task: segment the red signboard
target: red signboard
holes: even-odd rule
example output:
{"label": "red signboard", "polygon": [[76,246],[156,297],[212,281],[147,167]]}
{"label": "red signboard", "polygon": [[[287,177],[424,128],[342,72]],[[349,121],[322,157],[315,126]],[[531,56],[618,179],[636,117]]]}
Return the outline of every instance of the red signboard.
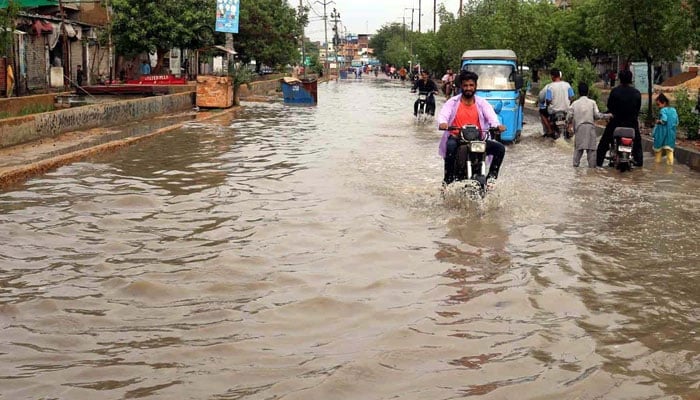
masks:
{"label": "red signboard", "polygon": [[187,82],[186,77],[178,78],[171,74],[166,74],[162,75],[146,75],[142,76],[137,80],[127,80],[126,83],[129,84],[160,85],[171,85],[186,84]]}

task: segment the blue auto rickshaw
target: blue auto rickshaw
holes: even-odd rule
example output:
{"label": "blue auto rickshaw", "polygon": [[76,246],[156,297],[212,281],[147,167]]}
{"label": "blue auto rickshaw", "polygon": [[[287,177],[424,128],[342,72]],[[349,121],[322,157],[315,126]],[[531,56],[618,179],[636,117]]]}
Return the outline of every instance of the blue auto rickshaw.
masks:
{"label": "blue auto rickshaw", "polygon": [[517,73],[517,58],[514,51],[503,49],[493,49],[491,50],[468,50],[463,53],[460,69],[474,72],[479,76],[476,94],[485,99],[493,106],[501,122],[508,129],[495,139],[505,143],[514,143],[520,138],[522,132],[524,95],[521,90],[523,86],[523,77]]}

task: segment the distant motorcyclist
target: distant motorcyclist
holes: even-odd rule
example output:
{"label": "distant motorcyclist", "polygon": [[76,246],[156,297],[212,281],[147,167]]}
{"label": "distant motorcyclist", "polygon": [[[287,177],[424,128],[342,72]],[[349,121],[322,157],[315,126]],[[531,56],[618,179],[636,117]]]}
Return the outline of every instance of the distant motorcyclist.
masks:
{"label": "distant motorcyclist", "polygon": [[448,68],[446,72],[441,79],[441,81],[443,85],[443,92],[448,99],[450,97],[455,94],[451,92],[453,88],[452,85],[454,85],[455,74],[453,72],[451,68]]}
{"label": "distant motorcyclist", "polygon": [[598,167],[602,167],[607,152],[613,141],[613,135],[615,128],[620,127],[634,128],[635,132],[632,147],[632,155],[635,166],[643,166],[643,153],[638,119],[641,106],[641,92],[632,86],[632,73],[628,70],[622,70],[619,75],[620,84],[611,90],[607,103],[608,112],[612,114],[612,118],[607,125],[601,138],[598,144],[596,154]]}
{"label": "distant motorcyclist", "polygon": [[[455,162],[457,150],[459,146],[458,132],[447,131],[450,126],[475,125],[482,132],[492,127],[498,127],[500,132],[504,132],[506,127],[500,124],[498,117],[492,106],[484,99],[475,95],[477,88],[478,75],[471,71],[461,71],[458,80],[462,93],[452,97],[445,102],[438,117],[438,129],[444,131],[439,146],[439,155],[444,158],[444,175],[443,184],[451,184],[455,178]],[[498,176],[500,167],[505,155],[505,147],[499,142],[492,140],[486,140],[486,154],[493,156],[488,175],[489,182],[493,182]]]}
{"label": "distant motorcyclist", "polygon": [[[417,91],[421,94],[427,94],[426,105],[426,113],[434,117],[436,107],[435,102],[434,94],[438,92],[437,84],[431,79],[427,70],[421,70],[421,79],[414,82],[411,92],[414,93]],[[419,102],[418,98],[414,103],[414,116],[416,116],[418,111]]]}

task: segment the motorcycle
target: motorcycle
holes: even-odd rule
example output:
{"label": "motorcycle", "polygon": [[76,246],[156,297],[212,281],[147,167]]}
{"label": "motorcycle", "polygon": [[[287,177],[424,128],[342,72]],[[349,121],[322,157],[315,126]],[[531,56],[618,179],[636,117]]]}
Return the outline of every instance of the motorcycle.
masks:
{"label": "motorcycle", "polygon": [[456,94],[455,93],[456,88],[454,82],[446,82],[444,86],[444,91],[446,98],[447,99],[448,99]]}
{"label": "motorcycle", "polygon": [[473,188],[478,196],[482,198],[486,195],[487,189],[487,166],[486,139],[499,131],[497,127],[490,128],[483,139],[476,125],[466,125],[461,127],[449,126],[448,130],[459,130],[459,145],[455,160],[455,182],[460,182],[467,183],[465,190],[469,185]]}
{"label": "motorcycle", "polygon": [[433,93],[425,92],[420,92],[417,99],[418,103],[417,113],[415,117],[415,122],[419,123],[427,121],[429,116],[427,108],[428,106],[428,102],[429,96],[433,96]]}
{"label": "motorcycle", "polygon": [[552,128],[552,132],[551,137],[556,140],[563,135],[568,140],[571,136],[568,129],[567,114],[565,111],[560,111],[558,110],[553,112],[550,116],[550,121]]}
{"label": "motorcycle", "polygon": [[610,165],[621,172],[632,170],[632,162],[631,158],[633,142],[635,136],[635,132],[634,128],[624,127],[617,127],[613,133],[613,141],[606,157],[610,161]]}

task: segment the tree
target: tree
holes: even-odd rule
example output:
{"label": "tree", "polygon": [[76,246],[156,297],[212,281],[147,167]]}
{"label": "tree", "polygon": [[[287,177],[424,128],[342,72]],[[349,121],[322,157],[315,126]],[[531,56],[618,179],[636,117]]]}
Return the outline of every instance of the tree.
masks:
{"label": "tree", "polygon": [[307,20],[303,11],[300,12],[289,6],[286,0],[257,0],[253,1],[241,1],[239,32],[234,39],[237,43],[236,50],[240,59],[245,62],[256,61],[256,71],[263,64],[273,67],[297,62],[299,58],[298,44],[302,34],[302,29]]}
{"label": "tree", "polygon": [[389,43],[396,38],[397,38],[403,42],[405,38],[405,27],[401,24],[397,23],[385,24],[371,37],[369,45],[373,50],[375,57],[385,63],[391,63],[387,57],[387,52],[389,49]]}
{"label": "tree", "polygon": [[15,26],[15,22],[20,6],[19,2],[8,0],[5,8],[0,8],[0,57],[6,57],[11,56],[12,50],[12,46],[13,34]]}
{"label": "tree", "polygon": [[[173,47],[188,48],[198,48],[213,44],[213,37],[201,35],[203,26],[214,26],[215,20],[215,0],[112,0],[113,13],[112,26],[112,32],[117,53],[133,56],[145,52],[158,54],[158,64],[154,70],[159,71],[162,64],[164,54]],[[202,41],[205,36],[207,42]]]}
{"label": "tree", "polygon": [[391,38],[387,44],[382,60],[390,64],[397,66],[407,66],[411,56],[406,44],[400,37],[396,36]]}
{"label": "tree", "polygon": [[[607,0],[596,0],[599,14],[596,19],[598,35],[596,39],[600,45],[635,59],[640,59],[646,60],[648,85],[647,89],[648,99],[652,97],[652,80],[653,62],[658,61],[673,60],[685,51],[691,43],[695,30],[691,23],[694,17],[689,8],[683,6],[686,0],[636,0],[632,2],[611,2]],[[648,101],[647,119],[652,116],[652,102]]]}

